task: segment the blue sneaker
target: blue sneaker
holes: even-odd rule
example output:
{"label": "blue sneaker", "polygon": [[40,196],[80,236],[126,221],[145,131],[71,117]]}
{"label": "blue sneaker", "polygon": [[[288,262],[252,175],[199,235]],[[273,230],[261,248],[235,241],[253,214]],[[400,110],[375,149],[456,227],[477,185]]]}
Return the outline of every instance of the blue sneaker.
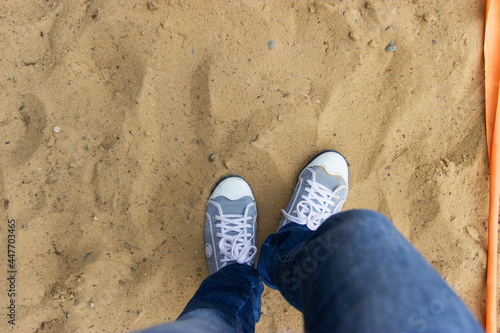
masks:
{"label": "blue sneaker", "polygon": [[328,217],[341,211],[342,207],[346,200],[348,192],[348,165],[346,160],[339,152],[328,150],[319,154],[304,168],[300,174],[292,197],[286,209],[282,211],[283,216],[278,227],[278,231],[285,225],[291,222],[307,226],[311,230],[316,230]]}
{"label": "blue sneaker", "polygon": [[255,257],[257,252],[256,243],[256,224],[257,212],[255,199],[249,185],[243,178],[236,176],[229,176],[221,180],[213,191],[209,199],[207,206],[205,225],[205,249],[210,275],[216,272],[220,269],[230,264],[245,264],[253,266]]}

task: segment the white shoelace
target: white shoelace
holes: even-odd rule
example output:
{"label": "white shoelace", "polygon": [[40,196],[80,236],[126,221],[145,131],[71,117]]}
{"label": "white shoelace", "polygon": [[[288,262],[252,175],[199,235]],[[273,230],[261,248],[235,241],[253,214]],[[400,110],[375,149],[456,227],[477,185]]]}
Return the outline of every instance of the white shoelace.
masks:
{"label": "white shoelace", "polygon": [[312,174],[312,179],[307,179],[306,184],[310,186],[304,189],[307,195],[301,195],[300,199],[302,199],[297,205],[295,210],[293,210],[290,214],[283,210],[282,211],[283,216],[288,220],[302,225],[306,225],[310,230],[316,230],[323,222],[327,218],[341,210],[345,200],[341,201],[336,204],[334,200],[339,200],[340,198],[339,192],[349,188],[345,185],[341,185],[334,189],[333,191],[325,186],[316,182],[316,174],[312,169],[308,169]]}
{"label": "white shoelace", "polygon": [[[246,229],[254,227],[248,222],[252,221],[253,217],[248,215],[248,210],[255,205],[255,203],[251,203],[246,207],[244,215],[236,214],[223,214],[214,216],[214,219],[220,222],[215,224],[215,228],[220,228],[221,232],[216,233],[217,237],[221,237],[219,244],[219,249],[224,256],[221,260],[223,268],[228,262],[232,262],[234,261],[241,264],[251,263],[257,252],[256,246],[252,245],[252,241],[255,236],[250,233]],[[218,207],[220,212],[223,212],[220,206],[216,201],[211,201],[211,203]],[[229,232],[237,233],[235,236],[228,235]]]}

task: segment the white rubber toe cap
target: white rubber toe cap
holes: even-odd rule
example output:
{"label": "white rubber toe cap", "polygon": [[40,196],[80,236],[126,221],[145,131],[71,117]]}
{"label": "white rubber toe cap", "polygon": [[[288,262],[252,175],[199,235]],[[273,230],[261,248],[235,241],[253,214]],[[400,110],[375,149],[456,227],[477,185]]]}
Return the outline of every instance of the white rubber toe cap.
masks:
{"label": "white rubber toe cap", "polygon": [[347,186],[348,182],[348,166],[347,162],[343,156],[339,153],[334,151],[328,151],[323,153],[318,156],[310,163],[309,163],[307,167],[318,166],[323,167],[327,173],[333,176],[341,176],[345,181]]}
{"label": "white rubber toe cap", "polygon": [[246,181],[242,177],[230,176],[220,182],[214,190],[210,197],[212,199],[222,196],[230,200],[237,200],[243,197],[248,196],[254,199],[254,197],[250,187]]}

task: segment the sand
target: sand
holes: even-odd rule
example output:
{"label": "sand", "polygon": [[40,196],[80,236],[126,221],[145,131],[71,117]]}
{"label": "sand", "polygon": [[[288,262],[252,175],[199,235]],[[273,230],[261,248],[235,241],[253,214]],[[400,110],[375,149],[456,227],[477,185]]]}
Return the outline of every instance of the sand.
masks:
{"label": "sand", "polygon": [[[324,149],[337,149],[350,163],[350,194],[344,209],[369,208],[385,213],[466,302],[481,324],[484,320],[488,184],[489,180],[484,122],[484,81],[482,50],[485,3],[481,1],[213,1],[46,1],[6,1],[0,4],[0,67],[2,77],[0,95],[0,191],[2,195],[1,312],[7,313],[7,219],[16,220],[16,332],[120,332],[139,329],[176,318],[208,273],[203,242],[205,204],[216,180],[228,174],[240,174],[251,184],[258,206],[258,244],[276,229],[281,213],[292,193],[298,173],[310,157]],[[282,299],[278,292],[266,288],[262,300],[262,317],[257,332],[302,331],[302,316]],[[2,315],[2,331],[9,326]],[[396,50],[385,49],[392,40]]]}

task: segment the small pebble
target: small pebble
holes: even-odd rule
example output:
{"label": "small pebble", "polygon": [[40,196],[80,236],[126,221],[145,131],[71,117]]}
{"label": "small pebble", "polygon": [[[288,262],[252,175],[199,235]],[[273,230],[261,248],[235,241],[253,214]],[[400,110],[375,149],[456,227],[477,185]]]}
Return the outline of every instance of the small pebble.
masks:
{"label": "small pebble", "polygon": [[75,306],[78,306],[79,305],[79,301],[77,300],[75,300],[74,303]]}
{"label": "small pebble", "polygon": [[275,42],[273,40],[269,40],[271,41],[268,41],[268,48],[269,50],[273,50],[275,47]]}
{"label": "small pebble", "polygon": [[126,242],[125,241],[124,246],[127,250],[130,249],[130,245]]}
{"label": "small pebble", "polygon": [[197,268],[196,270],[197,272],[201,272],[203,270],[201,268]]}
{"label": "small pebble", "polygon": [[434,15],[430,14],[424,14],[423,16],[423,20],[427,22],[435,21],[436,19],[436,17]]}
{"label": "small pebble", "polygon": [[474,227],[470,226],[466,226],[466,230],[470,237],[476,241],[479,241],[480,239],[479,232]]}
{"label": "small pebble", "polygon": [[217,154],[213,153],[209,156],[209,162],[214,162],[217,158]]}
{"label": "small pebble", "polygon": [[392,40],[391,40],[388,45],[385,49],[386,52],[395,52],[396,50],[396,45],[394,41]]}
{"label": "small pebble", "polygon": [[90,253],[86,253],[84,256],[84,262],[86,262],[92,253],[93,252],[88,252]]}
{"label": "small pebble", "polygon": [[59,126],[54,126],[53,130],[55,133],[59,133],[61,129],[60,128]]}
{"label": "small pebble", "polygon": [[436,45],[437,45],[437,41],[435,40],[433,40],[433,44]]}
{"label": "small pebble", "polygon": [[92,308],[94,308],[94,306],[95,306],[93,302],[89,302],[89,306]]}
{"label": "small pebble", "polygon": [[355,33],[356,32],[350,31],[348,35],[350,39],[356,41],[360,39],[360,36]]}
{"label": "small pebble", "polygon": [[28,230],[29,228],[27,224],[24,224],[22,227],[23,230]]}
{"label": "small pebble", "polygon": [[153,1],[151,2],[149,2],[148,5],[148,9],[151,10],[155,10],[159,8],[159,6]]}

